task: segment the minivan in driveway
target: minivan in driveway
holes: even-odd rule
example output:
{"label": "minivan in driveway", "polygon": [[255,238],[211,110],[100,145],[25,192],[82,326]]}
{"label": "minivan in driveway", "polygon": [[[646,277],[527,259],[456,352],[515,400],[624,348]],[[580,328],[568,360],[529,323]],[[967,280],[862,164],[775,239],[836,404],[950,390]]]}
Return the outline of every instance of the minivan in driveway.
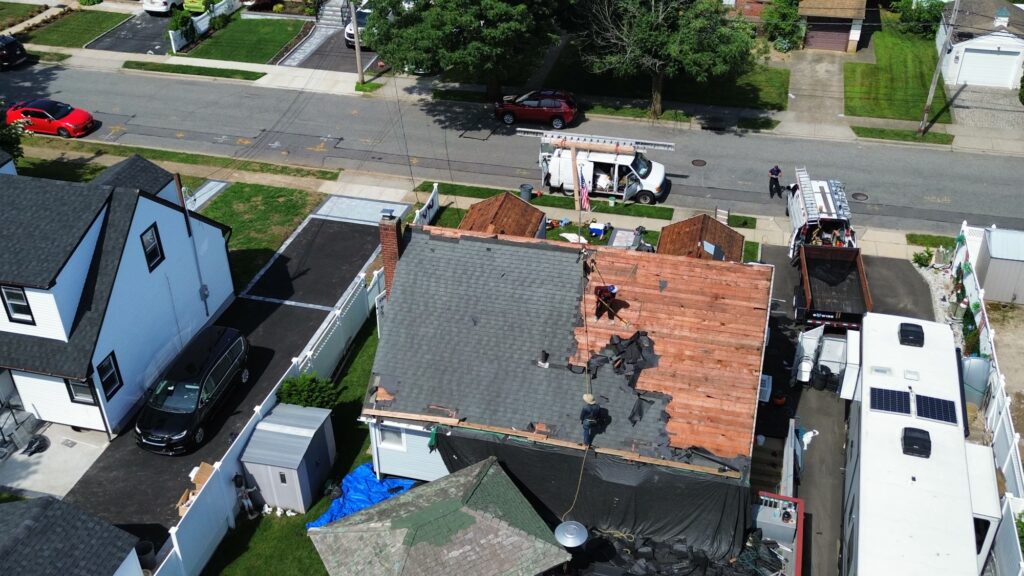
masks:
{"label": "minivan in driveway", "polygon": [[135,428],[137,444],[145,450],[166,454],[177,454],[187,452],[200,446],[207,437],[207,430],[213,417],[226,398],[230,396],[236,379],[244,384],[249,380],[249,372],[246,367],[249,345],[244,336],[236,329],[212,325],[197,335],[168,368],[148,394],[143,408],[138,417]]}

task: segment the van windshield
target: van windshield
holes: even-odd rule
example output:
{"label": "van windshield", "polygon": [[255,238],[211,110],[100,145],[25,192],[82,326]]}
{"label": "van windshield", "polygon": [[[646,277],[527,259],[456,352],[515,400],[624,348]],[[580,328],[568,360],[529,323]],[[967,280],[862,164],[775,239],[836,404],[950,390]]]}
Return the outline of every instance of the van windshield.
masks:
{"label": "van windshield", "polygon": [[150,407],[167,412],[188,413],[195,411],[199,399],[200,385],[195,383],[178,382],[164,379],[160,381],[148,401]]}
{"label": "van windshield", "polygon": [[641,153],[637,152],[631,165],[631,166],[640,178],[645,178],[650,174],[652,166],[651,162]]}

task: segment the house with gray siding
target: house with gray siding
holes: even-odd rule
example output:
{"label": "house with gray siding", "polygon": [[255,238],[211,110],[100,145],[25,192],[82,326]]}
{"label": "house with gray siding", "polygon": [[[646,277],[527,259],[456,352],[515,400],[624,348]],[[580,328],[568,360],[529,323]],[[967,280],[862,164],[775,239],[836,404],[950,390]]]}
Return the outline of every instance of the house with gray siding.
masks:
{"label": "house with gray siding", "polygon": [[0,205],[4,206],[5,224],[0,230],[0,295],[5,313],[0,314],[0,385],[6,392],[2,405],[19,407],[40,420],[117,434],[127,429],[149,386],[190,339],[233,300],[234,290],[227,259],[228,227],[181,207],[172,175],[137,156],[111,168],[88,185],[14,175],[0,175]]}

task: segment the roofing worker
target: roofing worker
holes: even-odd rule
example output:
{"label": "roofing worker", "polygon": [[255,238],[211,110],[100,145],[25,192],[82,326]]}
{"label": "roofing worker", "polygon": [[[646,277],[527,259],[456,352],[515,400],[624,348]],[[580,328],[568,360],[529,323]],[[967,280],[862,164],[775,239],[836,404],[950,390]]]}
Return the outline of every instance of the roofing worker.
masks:
{"label": "roofing worker", "polygon": [[610,318],[614,318],[615,314],[613,303],[618,292],[617,288],[614,284],[605,286],[598,286],[594,291],[597,301],[597,309],[595,314],[597,318],[601,317],[603,313],[607,312]]}
{"label": "roofing worker", "polygon": [[599,424],[601,413],[601,408],[592,394],[588,393],[583,395],[583,399],[586,404],[581,411],[580,415],[580,419],[583,429],[583,436],[584,444],[589,447],[591,445],[595,431]]}

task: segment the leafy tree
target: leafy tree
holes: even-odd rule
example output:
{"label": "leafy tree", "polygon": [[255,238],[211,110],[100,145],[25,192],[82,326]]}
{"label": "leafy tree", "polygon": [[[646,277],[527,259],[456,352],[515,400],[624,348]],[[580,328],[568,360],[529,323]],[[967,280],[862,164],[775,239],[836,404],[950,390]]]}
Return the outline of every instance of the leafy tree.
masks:
{"label": "leafy tree", "polygon": [[798,11],[798,0],[774,0],[764,10],[762,14],[763,29],[765,34],[775,45],[780,51],[787,51],[796,47],[799,42],[801,33],[800,17]]}
{"label": "leafy tree", "polygon": [[[0,149],[7,153],[14,159],[20,159],[23,155],[23,151],[21,143],[22,137],[25,133],[23,121],[15,122],[9,125],[4,124],[0,120]],[[0,99],[0,111],[5,110],[6,106],[5,102]]]}
{"label": "leafy tree", "polygon": [[898,5],[900,17],[896,25],[897,30],[904,34],[909,34],[927,38],[934,38],[941,20],[945,4],[942,0],[899,0]]}
{"label": "leafy tree", "polygon": [[371,13],[361,43],[374,48],[384,61],[400,70],[443,70],[460,77],[479,79],[487,85],[489,95],[493,98],[500,97],[502,85],[534,66],[557,38],[554,23],[554,3],[541,0],[393,0],[370,0]]}
{"label": "leafy tree", "polygon": [[595,73],[611,73],[628,79],[641,73],[651,77],[651,109],[654,116],[662,114],[662,98],[665,79],[684,75],[700,83],[745,72],[753,61],[754,34],[751,25],[740,19],[730,20],[720,0],[583,0],[586,4],[581,7],[585,22],[590,24],[581,36],[581,53],[586,64]]}

